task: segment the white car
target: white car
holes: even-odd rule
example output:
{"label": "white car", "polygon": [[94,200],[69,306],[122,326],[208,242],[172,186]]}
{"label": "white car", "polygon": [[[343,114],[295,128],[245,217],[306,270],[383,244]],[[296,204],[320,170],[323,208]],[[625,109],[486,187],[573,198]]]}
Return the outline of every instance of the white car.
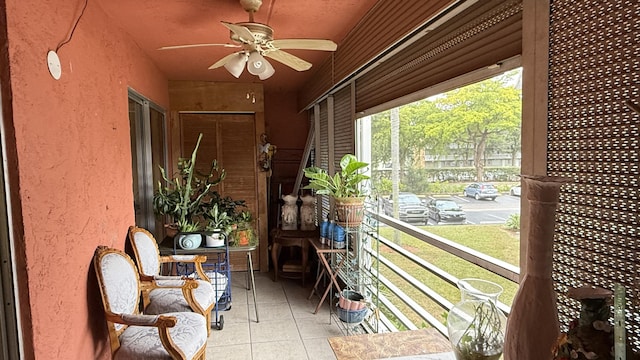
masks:
{"label": "white car", "polygon": [[513,196],[521,196],[521,187],[522,186],[518,185],[513,187],[510,189],[510,195]]}

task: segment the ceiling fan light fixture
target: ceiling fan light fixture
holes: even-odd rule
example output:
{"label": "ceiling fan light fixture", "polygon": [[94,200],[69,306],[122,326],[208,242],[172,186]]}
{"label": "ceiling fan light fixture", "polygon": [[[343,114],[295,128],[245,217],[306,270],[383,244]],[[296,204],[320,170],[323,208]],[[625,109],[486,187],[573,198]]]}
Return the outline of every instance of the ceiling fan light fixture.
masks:
{"label": "ceiling fan light fixture", "polygon": [[248,60],[247,54],[243,53],[239,53],[224,64],[225,69],[235,77],[237,78],[241,75]]}
{"label": "ceiling fan light fixture", "polygon": [[275,72],[275,70],[271,64],[271,63],[264,59],[264,61],[266,69],[263,73],[259,74],[258,76],[260,80],[265,80],[271,77]]}
{"label": "ceiling fan light fixture", "polygon": [[259,75],[267,71],[267,62],[265,58],[256,51],[253,51],[249,56],[247,64],[247,70],[253,75]]}

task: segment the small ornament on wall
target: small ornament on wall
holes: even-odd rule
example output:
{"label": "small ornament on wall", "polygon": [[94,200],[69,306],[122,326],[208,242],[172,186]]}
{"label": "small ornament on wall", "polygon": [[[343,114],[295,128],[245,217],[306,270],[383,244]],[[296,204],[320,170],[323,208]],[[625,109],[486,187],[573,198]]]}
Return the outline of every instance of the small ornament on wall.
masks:
{"label": "small ornament on wall", "polygon": [[277,150],[277,147],[269,142],[266,134],[261,134],[261,144],[259,144],[259,151],[258,160],[259,166],[261,171],[271,172],[271,161],[273,157]]}

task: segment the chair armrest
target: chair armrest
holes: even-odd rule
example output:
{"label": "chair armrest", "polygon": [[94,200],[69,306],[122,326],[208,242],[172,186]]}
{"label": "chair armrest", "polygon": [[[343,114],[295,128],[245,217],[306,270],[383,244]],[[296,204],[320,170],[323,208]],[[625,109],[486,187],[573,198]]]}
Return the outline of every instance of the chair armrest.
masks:
{"label": "chair armrest", "polygon": [[152,279],[153,280],[183,280],[188,278],[188,277],[180,275],[154,275]]}
{"label": "chair armrest", "polygon": [[159,260],[163,263],[170,262],[176,262],[195,263],[200,262],[198,263],[203,263],[207,261],[207,257],[204,255],[171,255],[167,256],[161,256]]}
{"label": "chair armrest", "polygon": [[162,345],[172,357],[177,359],[185,357],[182,351],[176,344],[170,336],[169,329],[173,327],[177,324],[177,319],[175,316],[157,315],[127,314],[118,314],[107,312],[105,314],[108,320],[115,323],[119,323],[131,326],[141,326],[154,327],[158,328],[158,332]]}
{"label": "chair armrest", "polygon": [[171,255],[169,256],[161,256],[160,259],[161,263],[173,263],[177,262],[190,263],[194,263],[196,273],[198,274],[199,278],[208,282],[212,282],[205,273],[201,265],[207,261],[207,257],[203,255]]}
{"label": "chair armrest", "polygon": [[156,315],[130,314],[117,314],[109,312],[105,314],[108,321],[127,325],[138,326],[150,326],[154,327],[163,328],[174,327],[177,321],[176,317],[172,316]]}
{"label": "chair armrest", "polygon": [[142,281],[140,282],[140,286],[143,293],[143,297],[145,298],[145,308],[149,304],[148,293],[153,290],[172,289],[180,289],[188,305],[195,311],[201,314],[205,314],[206,310],[199,303],[195,298],[194,289],[198,288],[199,285],[196,279],[187,278],[183,279],[170,279],[164,280]]}
{"label": "chair armrest", "polygon": [[140,284],[141,290],[146,291],[150,291],[156,289],[167,289],[174,288],[181,289],[185,292],[189,292],[199,286],[198,282],[194,279],[187,278],[167,279],[163,279],[157,280],[152,277],[147,277],[150,279],[141,280]]}

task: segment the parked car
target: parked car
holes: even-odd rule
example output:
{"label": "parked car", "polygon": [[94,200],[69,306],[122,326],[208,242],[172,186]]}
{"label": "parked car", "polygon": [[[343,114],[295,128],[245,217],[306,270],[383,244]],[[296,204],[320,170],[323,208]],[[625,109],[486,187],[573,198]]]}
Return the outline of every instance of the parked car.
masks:
{"label": "parked car", "polygon": [[466,213],[462,209],[455,201],[446,199],[431,199],[428,204],[429,213],[429,217],[433,219],[437,222],[443,221],[462,222],[466,222]]}
{"label": "parked car", "polygon": [[484,199],[494,200],[499,195],[497,190],[492,184],[488,183],[480,183],[476,182],[469,185],[464,189],[463,194],[466,197],[472,197],[477,200]]}
{"label": "parked car", "polygon": [[510,190],[510,195],[513,196],[521,196],[521,185],[519,185],[512,187]]}
{"label": "parked car", "polygon": [[[398,212],[399,220],[407,222],[422,222],[425,224],[428,222],[429,212],[427,207],[423,204],[421,200],[416,194],[405,192],[401,192],[398,196]],[[385,198],[383,206],[385,215],[389,216],[393,216],[393,199],[391,195],[389,198]]]}

